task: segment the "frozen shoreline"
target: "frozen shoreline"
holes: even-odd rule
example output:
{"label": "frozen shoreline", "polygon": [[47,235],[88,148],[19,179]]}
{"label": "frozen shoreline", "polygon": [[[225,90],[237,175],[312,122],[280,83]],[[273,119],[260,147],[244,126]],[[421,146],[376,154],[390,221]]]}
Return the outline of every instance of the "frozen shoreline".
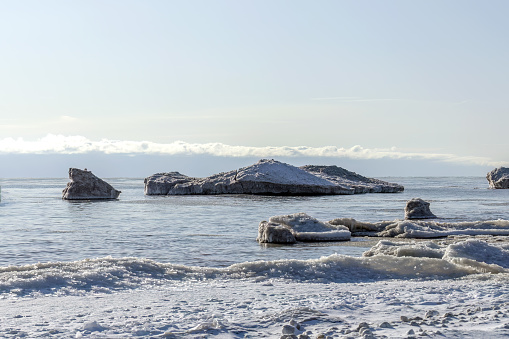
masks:
{"label": "frozen shoreline", "polygon": [[441,338],[485,337],[500,338],[509,336],[509,246],[505,238],[499,237],[492,242],[476,239],[454,241],[450,244],[425,241],[381,241],[362,257],[336,255],[308,260],[285,260],[246,262],[223,268],[202,267],[166,264],[138,258],[103,258],[0,268],[0,334],[7,337],[102,338],[146,337],[161,338],[280,338],[284,333],[303,338],[339,337],[346,338],[403,338],[423,336]]}
{"label": "frozen shoreline", "polygon": [[2,313],[0,320],[0,332],[9,337],[40,337],[67,338],[71,337],[116,338],[134,337],[189,338],[215,337],[220,338],[279,338],[284,327],[293,320],[301,326],[294,334],[307,333],[312,339],[321,334],[343,338],[405,338],[425,335],[438,338],[487,337],[500,338],[509,336],[509,287],[506,274],[493,275],[482,274],[454,280],[395,280],[361,283],[307,283],[276,279],[261,281],[250,279],[199,282],[181,282],[123,291],[118,293],[87,293],[83,295],[49,295],[44,297],[0,298]]}

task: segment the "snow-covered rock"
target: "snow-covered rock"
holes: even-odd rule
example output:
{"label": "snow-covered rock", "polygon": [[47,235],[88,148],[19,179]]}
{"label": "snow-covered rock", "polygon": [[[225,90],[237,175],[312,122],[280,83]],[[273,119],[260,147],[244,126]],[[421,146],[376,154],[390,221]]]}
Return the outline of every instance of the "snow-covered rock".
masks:
{"label": "snow-covered rock", "polygon": [[344,241],[350,239],[351,234],[347,227],[340,225],[332,225],[327,222],[322,222],[304,213],[297,213],[295,214],[270,217],[269,222],[262,221],[259,226],[259,231],[257,241],[262,243],[292,243],[298,241],[308,242],[311,241]]}
{"label": "snow-covered rock", "polygon": [[[375,192],[398,192],[403,190],[402,186],[383,182],[375,179],[367,179],[358,183],[352,176],[342,181],[339,174],[326,176],[315,169],[311,170],[304,168],[300,168],[273,160],[261,160],[257,163],[247,167],[225,173],[216,174],[206,178],[195,178],[186,176],[177,172],[155,174],[145,179],[145,195],[177,195],[210,194],[253,194],[276,195],[336,195]],[[374,181],[369,184],[369,180]],[[370,185],[371,189],[366,188]]]}
{"label": "snow-covered rock", "polygon": [[68,200],[79,200],[102,199],[117,199],[121,191],[115,189],[109,184],[103,180],[97,177],[89,171],[75,168],[69,168],[69,178],[71,181],[67,183],[67,187],[63,190],[63,194],[62,198]]}
{"label": "snow-covered rock", "polygon": [[500,167],[495,169],[488,173],[486,177],[489,183],[490,188],[499,189],[508,189],[509,187],[509,168],[504,167]]}
{"label": "snow-covered rock", "polygon": [[272,223],[266,221],[262,221],[259,225],[258,236],[256,240],[261,243],[270,243],[287,244],[296,243],[296,240],[291,230],[283,225]]}
{"label": "snow-covered rock", "polygon": [[414,198],[406,202],[405,211],[405,219],[427,219],[436,218],[436,216],[431,212],[430,207],[430,203],[425,201],[420,198]]}
{"label": "snow-covered rock", "polygon": [[300,167],[300,168],[313,174],[319,177],[338,184],[339,185],[347,186],[353,188],[355,194],[366,193],[392,193],[401,192],[405,189],[402,185],[391,183],[377,179],[365,177],[356,173],[337,166],[322,166],[308,165]]}

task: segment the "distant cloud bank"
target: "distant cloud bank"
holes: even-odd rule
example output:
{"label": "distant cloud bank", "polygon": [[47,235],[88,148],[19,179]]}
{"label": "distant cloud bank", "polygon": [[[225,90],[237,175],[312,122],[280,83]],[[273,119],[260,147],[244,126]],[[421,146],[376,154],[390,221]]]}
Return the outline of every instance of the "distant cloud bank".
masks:
{"label": "distant cloud bank", "polygon": [[81,136],[67,136],[50,134],[36,141],[26,141],[21,138],[8,138],[0,139],[0,154],[84,154],[94,152],[101,152],[107,154],[139,154],[162,155],[207,155],[225,157],[256,157],[260,158],[277,157],[330,157],[360,159],[407,159],[440,161],[468,165],[501,166],[507,164],[482,157],[468,156],[459,156],[451,154],[421,153],[400,152],[395,149],[369,149],[358,146],[347,148],[333,146],[315,147],[300,146],[296,147],[285,146],[265,147],[233,146],[220,143],[210,143],[200,144],[177,141],[166,144],[144,141],[128,141],[103,139],[98,141],[93,141]]}

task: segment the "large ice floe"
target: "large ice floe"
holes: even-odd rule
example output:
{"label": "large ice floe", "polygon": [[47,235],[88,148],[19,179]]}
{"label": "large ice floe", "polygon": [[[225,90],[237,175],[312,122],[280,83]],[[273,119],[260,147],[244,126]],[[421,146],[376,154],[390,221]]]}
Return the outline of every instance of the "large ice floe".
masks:
{"label": "large ice floe", "polygon": [[404,191],[403,186],[379,180],[364,177],[336,166],[305,166],[300,168],[274,160],[263,159],[254,165],[224,173],[217,174],[204,178],[197,178],[189,177],[178,172],[160,173],[145,178],[145,195],[181,195],[220,194],[254,194],[277,195],[343,195],[361,193],[392,193]]}

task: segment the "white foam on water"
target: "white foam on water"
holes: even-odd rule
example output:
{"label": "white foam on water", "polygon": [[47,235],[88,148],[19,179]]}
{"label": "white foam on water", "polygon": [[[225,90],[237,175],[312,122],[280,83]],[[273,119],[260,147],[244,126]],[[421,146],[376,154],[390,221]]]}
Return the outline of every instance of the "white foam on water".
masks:
{"label": "white foam on water", "polygon": [[[446,249],[436,248],[428,244],[419,244],[393,245],[389,242],[381,242],[361,258],[334,254],[330,256],[308,260],[285,260],[248,262],[235,264],[225,268],[196,267],[159,263],[148,259],[130,258],[102,258],[72,262],[60,262],[21,266],[12,266],[0,268],[0,293],[20,295],[47,293],[79,294],[98,291],[115,291],[182,281],[253,279],[260,281],[274,279],[282,279],[305,282],[333,282],[342,283],[396,279],[412,279],[421,278],[446,279],[460,277],[481,272],[499,273],[508,271],[502,263],[509,260],[508,251],[495,246],[470,241],[454,245]],[[473,244],[484,249],[474,256],[468,253]],[[443,258],[439,258],[440,253],[444,253]]]}

